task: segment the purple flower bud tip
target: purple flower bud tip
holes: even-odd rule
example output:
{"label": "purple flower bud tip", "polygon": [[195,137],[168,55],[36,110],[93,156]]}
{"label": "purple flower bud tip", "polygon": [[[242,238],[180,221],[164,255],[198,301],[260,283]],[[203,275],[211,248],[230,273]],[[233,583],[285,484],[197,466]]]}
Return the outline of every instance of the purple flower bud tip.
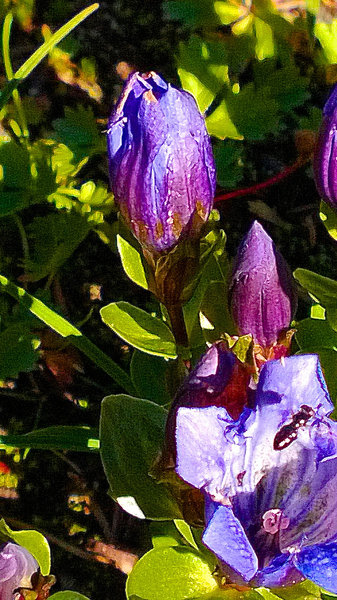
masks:
{"label": "purple flower bud tip", "polygon": [[21,587],[30,588],[32,575],[37,572],[39,567],[37,562],[29,552],[25,548],[13,543],[7,543],[0,547],[0,596],[1,600],[13,600],[15,595],[14,591]]}
{"label": "purple flower bud tip", "polygon": [[327,101],[323,111],[323,119],[319,134],[313,162],[315,181],[318,191],[324,200],[331,204],[333,208],[337,209],[337,139],[336,135],[337,125],[337,86],[334,87]]}
{"label": "purple flower bud tip", "polygon": [[193,96],[168,84],[156,72],[145,74],[133,73],[129,78],[109,121],[108,132],[108,149],[109,165],[112,188],[124,219],[140,243],[150,250],[158,252],[166,251],[174,247],[183,236],[198,237],[202,226],[207,219],[212,206],[216,182],[214,161],[210,141],[203,118],[199,111]]}
{"label": "purple flower bud tip", "polygon": [[264,348],[269,348],[275,345],[280,335],[284,329],[288,328],[293,314],[296,308],[296,297],[289,268],[281,255],[276,249],[274,243],[259,223],[255,221],[240,245],[234,265],[230,287],[230,301],[232,314],[240,335],[252,334],[255,343]]}

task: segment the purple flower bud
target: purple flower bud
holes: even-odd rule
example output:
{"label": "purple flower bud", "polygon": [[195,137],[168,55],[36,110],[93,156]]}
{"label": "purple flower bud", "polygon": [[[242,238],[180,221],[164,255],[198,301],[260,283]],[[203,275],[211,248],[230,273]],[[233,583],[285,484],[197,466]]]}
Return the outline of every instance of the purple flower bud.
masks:
{"label": "purple flower bud", "polygon": [[240,335],[252,334],[255,343],[264,348],[268,348],[276,344],[283,330],[288,328],[293,314],[296,308],[296,298],[289,269],[284,259],[276,249],[274,244],[261,225],[256,220],[240,245],[233,269],[232,278],[230,284],[230,302],[232,314]]}
{"label": "purple flower bud", "polygon": [[133,73],[129,78],[109,121],[108,132],[108,147],[109,165],[112,187],[122,215],[140,243],[150,250],[160,252],[170,250],[184,236],[198,237],[202,226],[207,220],[212,205],[215,188],[215,168],[210,141],[203,118],[199,111],[193,96],[168,84],[156,72],[145,74]]}
{"label": "purple flower bud", "polygon": [[316,186],[320,195],[326,201],[336,209],[337,207],[337,117],[337,86],[335,86],[332,91],[328,100],[323,110],[323,119],[314,156],[314,173]]}
{"label": "purple flower bud", "polygon": [[31,588],[31,578],[34,573],[38,571],[39,566],[35,559],[25,548],[13,543],[5,543],[0,549],[0,596],[1,600],[14,600],[15,592],[18,588],[23,587]]}

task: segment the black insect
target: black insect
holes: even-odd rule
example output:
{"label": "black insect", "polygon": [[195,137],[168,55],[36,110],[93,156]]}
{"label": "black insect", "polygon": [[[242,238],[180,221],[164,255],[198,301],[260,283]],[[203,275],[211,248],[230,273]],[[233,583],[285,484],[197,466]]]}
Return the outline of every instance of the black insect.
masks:
{"label": "black insect", "polygon": [[297,413],[293,415],[291,423],[284,425],[280,429],[276,434],[274,438],[273,446],[274,450],[281,450],[288,447],[291,443],[297,439],[298,431],[299,427],[304,427],[310,418],[315,414],[313,409],[307,405],[301,405],[300,409]]}

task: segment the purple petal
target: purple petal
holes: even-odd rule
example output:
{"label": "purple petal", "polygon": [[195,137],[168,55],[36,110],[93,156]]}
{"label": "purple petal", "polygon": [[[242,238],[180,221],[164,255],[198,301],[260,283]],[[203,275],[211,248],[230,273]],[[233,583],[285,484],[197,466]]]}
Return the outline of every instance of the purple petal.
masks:
{"label": "purple petal", "polygon": [[283,258],[276,249],[274,244],[261,225],[256,220],[240,245],[234,265],[230,287],[230,302],[232,313],[240,335],[252,334],[255,342],[263,347],[269,347],[276,343],[282,330],[288,328],[296,306],[296,300],[290,271]]}
{"label": "purple petal", "polygon": [[230,457],[225,455],[228,444],[224,437],[224,428],[227,423],[232,425],[233,421],[225,409],[216,407],[200,408],[187,408],[183,407],[178,409],[177,416],[176,437],[177,459],[176,470],[179,476],[187,482],[195,487],[205,491],[214,496],[224,497],[230,488],[226,475],[228,470]]}
{"label": "purple petal", "polygon": [[304,548],[299,552],[295,554],[294,561],[295,565],[304,576],[325,589],[333,593],[337,593],[337,543],[332,543],[328,544],[319,544]]}
{"label": "purple petal", "polygon": [[[7,543],[0,552],[0,575],[1,579],[0,584],[0,596],[1,600],[12,600],[14,591],[19,587],[31,587],[31,577],[38,569],[38,563],[26,549],[14,543]],[[2,568],[2,564],[9,563],[12,565],[5,574],[6,567]],[[6,579],[1,578],[6,576]]]}
{"label": "purple petal", "polygon": [[255,586],[259,587],[262,586],[271,588],[292,585],[303,581],[304,577],[293,564],[293,557],[288,554],[280,554],[265,568],[257,572],[253,582]]}
{"label": "purple petal", "polygon": [[202,225],[207,219],[212,205],[215,188],[215,169],[210,142],[203,119],[192,96],[186,92],[170,86],[155,73],[142,76],[135,72],[129,79],[109,122],[108,139],[109,161],[112,186],[122,214],[139,241],[150,249],[160,252],[172,248],[184,234],[198,235]]}
{"label": "purple petal", "polygon": [[314,354],[292,356],[279,361],[269,361],[262,367],[257,393],[257,409],[266,411],[271,419],[271,414],[285,415],[277,424],[277,429],[292,415],[299,411],[302,405],[307,405],[314,409],[317,415],[322,416],[332,413],[333,408],[319,362],[318,356]]}
{"label": "purple petal", "polygon": [[250,581],[258,569],[257,557],[251,545],[239,520],[234,516],[231,508],[227,506],[219,506],[212,517],[207,526],[203,535],[202,541],[217,557],[240,575],[244,581]]}

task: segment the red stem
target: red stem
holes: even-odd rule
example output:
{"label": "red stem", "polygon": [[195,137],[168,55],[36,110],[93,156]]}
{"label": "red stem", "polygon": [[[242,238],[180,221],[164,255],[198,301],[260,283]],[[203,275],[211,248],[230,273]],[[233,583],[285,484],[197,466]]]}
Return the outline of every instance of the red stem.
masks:
{"label": "red stem", "polygon": [[296,162],[289,166],[279,173],[263,182],[244,188],[223,194],[217,195],[215,198],[214,203],[217,203],[221,201],[239,197],[254,194],[261,190],[269,187],[281,181],[290,175],[306,163],[308,159],[299,158]]}

